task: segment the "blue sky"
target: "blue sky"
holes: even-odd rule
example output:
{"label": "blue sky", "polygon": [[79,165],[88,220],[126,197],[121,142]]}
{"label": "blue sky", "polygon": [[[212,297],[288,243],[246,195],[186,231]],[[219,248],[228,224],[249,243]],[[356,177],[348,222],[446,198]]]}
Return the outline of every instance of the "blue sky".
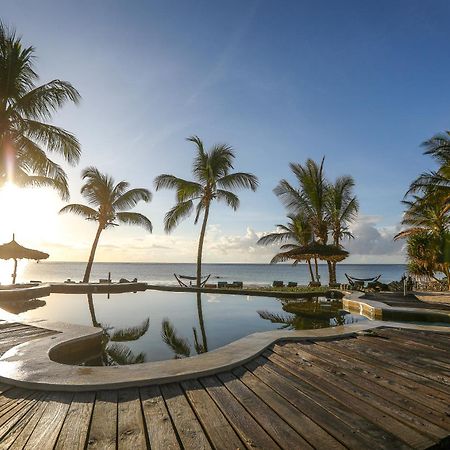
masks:
{"label": "blue sky", "polygon": [[[284,210],[271,190],[281,178],[290,178],[288,163],[326,156],[326,172],[331,179],[345,173],[355,177],[361,208],[361,218],[354,228],[358,240],[348,246],[353,253],[350,262],[403,262],[399,246],[390,241],[401,219],[402,207],[400,201],[410,181],[419,173],[433,165],[419,147],[421,141],[450,126],[450,60],[448,56],[450,3],[446,1],[210,1],[47,1],[18,0],[2,3],[1,19],[16,28],[24,42],[35,45],[37,53],[36,67],[42,82],[55,78],[72,81],[84,99],[79,107],[68,106],[55,116],[55,122],[76,134],[82,143],[83,156],[79,166],[68,170],[74,201],[79,201],[79,172],[89,164],[138,186],[153,188],[153,178],[164,171],[188,178],[194,149],[184,138],[196,133],[208,144],[225,141],[236,149],[238,170],[252,171],[261,178],[258,193],[241,193],[241,209],[236,213],[216,205],[210,220],[207,261],[267,261],[273,249],[254,248],[256,237],[283,221]],[[157,192],[152,203],[138,208],[154,221],[154,236],[146,236],[144,231],[125,227],[104,233],[99,260],[192,261],[198,231],[189,220],[168,237],[163,234],[162,221],[165,212],[174,202],[173,192]],[[61,230],[41,237],[57,259],[85,259],[95,228],[76,217],[56,217]],[[62,205],[55,197],[55,212]]]}

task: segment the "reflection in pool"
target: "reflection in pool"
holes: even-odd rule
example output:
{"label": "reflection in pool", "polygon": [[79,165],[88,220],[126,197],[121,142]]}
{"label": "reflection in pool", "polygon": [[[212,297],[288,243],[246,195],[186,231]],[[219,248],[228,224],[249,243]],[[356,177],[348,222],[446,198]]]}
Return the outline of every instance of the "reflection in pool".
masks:
{"label": "reflection in pool", "polygon": [[298,330],[329,327],[366,320],[364,317],[343,311],[341,300],[323,298],[299,299],[281,299],[266,297],[219,294],[182,293],[158,291],[147,291],[135,293],[108,294],[52,294],[44,299],[46,305],[28,310],[23,304],[19,316],[28,319],[42,318],[52,321],[59,321],[103,328],[101,351],[81,363],[88,365],[120,365],[187,357],[213,350],[252,333],[284,328]]}

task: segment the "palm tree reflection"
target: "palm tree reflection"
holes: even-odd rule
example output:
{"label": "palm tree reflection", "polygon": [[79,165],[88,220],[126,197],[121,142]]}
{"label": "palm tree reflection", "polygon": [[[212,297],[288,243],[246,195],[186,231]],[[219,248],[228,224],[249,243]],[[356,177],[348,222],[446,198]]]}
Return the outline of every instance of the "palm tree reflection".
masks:
{"label": "palm tree reflection", "polygon": [[149,328],[149,318],[146,318],[142,323],[135,326],[124,328],[118,328],[102,324],[96,318],[94,303],[92,294],[87,294],[89,308],[92,324],[95,327],[102,328],[103,333],[101,341],[100,351],[98,355],[86,362],[86,365],[100,365],[107,366],[135,364],[145,362],[145,353],[143,352],[136,354],[123,342],[129,342],[136,341],[144,335],[145,335]]}
{"label": "palm tree reflection", "polygon": [[[187,338],[179,336],[176,329],[168,318],[164,318],[162,322],[161,338],[170,347],[174,354],[175,358],[189,357],[191,354],[191,347]],[[207,339],[203,315],[201,293],[197,291],[197,311],[202,341],[199,342],[196,326],[192,328],[193,332],[194,349],[197,354],[204,353],[208,351]]]}
{"label": "palm tree reflection", "polygon": [[338,300],[334,300],[323,302],[317,297],[310,299],[306,299],[302,301],[296,300],[294,301],[281,298],[277,299],[282,303],[282,308],[285,313],[273,313],[266,310],[257,312],[262,319],[271,321],[273,323],[281,325],[280,329],[290,329],[299,330],[323,328],[352,323],[354,320],[350,313],[342,309],[342,303]]}

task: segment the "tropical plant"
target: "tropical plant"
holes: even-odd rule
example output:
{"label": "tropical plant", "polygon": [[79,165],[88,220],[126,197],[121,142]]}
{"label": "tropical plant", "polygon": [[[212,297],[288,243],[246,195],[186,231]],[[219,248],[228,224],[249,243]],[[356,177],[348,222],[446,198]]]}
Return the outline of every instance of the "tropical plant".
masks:
{"label": "tropical plant", "polygon": [[21,186],[48,186],[56,189],[62,198],[66,200],[69,196],[66,174],[59,164],[50,159],[46,152],[59,154],[69,163],[73,165],[78,162],[80,155],[80,145],[74,135],[65,130],[47,122],[58,109],[68,102],[78,103],[80,99],[79,93],[70,83],[56,79],[40,86],[36,85],[38,78],[33,66],[34,55],[35,51],[33,47],[24,47],[14,31],[10,31],[0,21],[0,186],[9,181]]}
{"label": "tropical plant", "polygon": [[447,256],[449,239],[450,221],[447,205],[447,195],[441,190],[435,190],[431,185],[421,196],[415,195],[409,200],[404,200],[403,203],[406,207],[402,222],[405,228],[395,236],[394,240],[407,239],[407,253],[409,264],[409,272],[416,275],[425,275],[436,279],[436,272],[443,272],[446,276],[449,289],[450,289],[450,260]]}
{"label": "tropical plant", "polygon": [[[307,217],[313,228],[314,240],[322,244],[327,244],[328,238],[328,221],[326,213],[326,203],[328,184],[324,172],[324,157],[319,164],[309,158],[304,165],[296,163],[290,163],[290,168],[294,175],[298,184],[297,188],[292,186],[288,181],[283,178],[275,188],[274,192],[280,199],[290,213],[295,214],[302,214]],[[318,274],[318,265],[317,258],[315,256],[316,278]],[[329,275],[331,281],[331,267],[328,261]]]}
{"label": "tropical plant", "polygon": [[139,213],[124,211],[129,208],[133,208],[140,201],[149,202],[151,199],[151,194],[149,190],[141,188],[129,189],[129,182],[122,181],[116,184],[111,176],[100,173],[98,169],[94,167],[89,167],[83,170],[82,175],[84,183],[81,189],[81,193],[90,206],[79,204],[71,204],[67,205],[60,210],[60,213],[73,213],[79,215],[87,220],[96,221],[98,226],[83,279],[83,282],[88,283],[95,255],[101,232],[107,228],[123,224],[140,226],[152,233],[152,223],[147,217]]}
{"label": "tropical plant", "polygon": [[[190,181],[167,174],[158,175],[155,180],[156,191],[164,188],[176,190],[176,205],[166,213],[164,220],[165,230],[168,234],[185,218],[189,216],[195,209],[195,219],[193,223],[197,224],[203,213],[202,225],[198,244],[197,261],[197,287],[201,282],[201,267],[203,246],[211,204],[213,200],[223,201],[234,210],[238,208],[240,203],[238,197],[233,191],[239,188],[247,188],[255,191],[258,185],[257,177],[250,173],[239,172],[231,173],[235,156],[233,149],[225,144],[214,145],[209,151],[205,151],[203,142],[196,135],[186,139],[195,144],[197,153],[192,166],[192,170],[195,181]],[[197,202],[195,208],[193,202]]]}
{"label": "tropical plant", "polygon": [[[334,184],[329,184],[327,189],[326,202],[326,215],[334,247],[341,247],[341,240],[345,238],[351,239],[355,238],[349,230],[349,225],[356,220],[359,208],[359,204],[357,199],[353,192],[355,184],[352,176],[344,176],[337,178]],[[331,274],[330,283],[336,283],[336,261],[330,261],[331,265]]]}
{"label": "tropical plant", "polygon": [[123,342],[131,342],[137,340],[147,333],[149,326],[149,318],[146,318],[142,323],[135,326],[124,328],[119,328],[103,325],[97,321],[92,294],[87,294],[89,308],[91,316],[92,324],[95,327],[101,328],[103,332],[100,344],[100,353],[98,357],[95,361],[98,365],[108,366],[119,365],[125,365],[141,363],[145,361],[145,353],[141,352],[136,354]]}
{"label": "tropical plant", "polygon": [[[282,224],[277,224],[277,231],[275,232],[264,235],[258,240],[257,244],[264,245],[283,244],[280,248],[281,252],[277,253],[271,260],[271,264],[292,259],[288,256],[296,250],[311,243],[313,238],[313,229],[307,217],[303,214],[298,214],[296,215],[288,215],[289,222],[286,225]],[[294,259],[292,264],[296,265],[301,259],[306,261],[310,273],[311,281],[315,282],[316,280],[312,269],[310,256],[304,258]]]}

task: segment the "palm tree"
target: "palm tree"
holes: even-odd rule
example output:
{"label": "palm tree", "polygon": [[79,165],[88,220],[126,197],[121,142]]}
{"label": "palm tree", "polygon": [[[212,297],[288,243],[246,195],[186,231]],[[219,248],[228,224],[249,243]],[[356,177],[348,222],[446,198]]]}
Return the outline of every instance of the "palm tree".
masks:
{"label": "palm tree", "polygon": [[[278,253],[272,258],[271,263],[275,263],[289,259],[290,258],[285,259],[284,256],[288,256],[287,253],[305,246],[311,243],[313,238],[313,232],[312,227],[306,216],[301,214],[296,215],[288,215],[289,222],[285,225],[281,224],[277,224],[277,231],[263,236],[258,240],[257,244],[262,245],[283,244],[280,248],[283,252]],[[311,264],[311,258],[307,257],[305,259],[308,266],[312,282],[316,282]],[[294,258],[294,265],[298,264],[299,260]]]}
{"label": "palm tree", "polygon": [[168,234],[178,225],[180,221],[189,216],[194,210],[194,202],[197,202],[195,209],[195,225],[203,213],[203,217],[198,246],[197,263],[197,287],[201,282],[201,274],[202,252],[211,203],[214,200],[223,201],[234,210],[238,208],[240,203],[238,197],[233,191],[238,188],[248,188],[255,192],[258,185],[257,177],[253,174],[240,172],[230,173],[233,168],[233,163],[235,156],[233,149],[225,144],[214,145],[209,151],[205,151],[203,143],[198,136],[193,136],[186,139],[195,144],[197,153],[193,163],[192,169],[195,181],[184,180],[173,175],[163,174],[156,177],[155,182],[156,191],[163,188],[176,189],[176,205],[166,213],[164,221],[165,230]]}
{"label": "palm tree", "polygon": [[109,175],[100,173],[98,169],[94,167],[89,167],[82,171],[82,178],[85,182],[81,189],[81,193],[86,199],[90,206],[79,204],[71,204],[67,205],[60,210],[60,213],[70,212],[81,216],[88,220],[94,221],[98,222],[98,227],[92,247],[83,280],[84,283],[88,284],[97,246],[101,233],[104,229],[121,224],[135,225],[140,226],[152,233],[152,223],[147,217],[139,213],[134,212],[124,211],[129,208],[133,208],[140,201],[149,202],[151,199],[151,194],[149,190],[141,188],[137,188],[128,190],[129,183],[124,181],[115,184],[114,179]]}
{"label": "palm tree", "polygon": [[77,163],[81,152],[79,143],[74,135],[59,127],[46,123],[58,109],[68,102],[78,103],[80,99],[79,93],[70,83],[56,79],[40,86],[35,85],[39,77],[33,67],[34,47],[24,47],[14,31],[10,31],[0,21],[0,186],[9,181],[22,186],[49,186],[56,189],[63,199],[68,199],[69,193],[66,175],[62,167],[50,159],[46,152],[60,154],[69,163],[73,165]]}
{"label": "palm tree", "polygon": [[[325,178],[324,171],[324,157],[319,164],[309,158],[304,165],[296,163],[290,163],[290,167],[295,177],[298,184],[297,188],[293,187],[288,181],[283,178],[275,188],[274,192],[280,199],[290,213],[295,215],[301,214],[308,218],[313,229],[314,236],[314,240],[321,244],[327,244],[329,223],[326,211],[326,203],[328,188],[328,183]],[[331,281],[331,262],[327,260],[329,271]],[[315,258],[316,273],[318,273],[317,264],[317,258]]]}
{"label": "palm tree", "polygon": [[411,200],[404,200],[403,203],[407,208],[404,214],[402,222],[406,227],[394,237],[394,240],[403,239],[407,239],[407,251],[411,272],[420,275],[425,274],[430,275],[431,272],[441,271],[446,274],[449,288],[450,290],[450,267],[449,262],[445,256],[446,247],[449,240],[450,223],[450,219],[446,205],[447,203],[447,195],[441,190],[436,191],[431,186],[429,190],[424,192],[423,196],[414,195]]}
{"label": "palm tree", "polygon": [[[353,189],[355,185],[353,178],[350,176],[342,176],[337,179],[334,184],[330,184],[327,189],[326,208],[327,219],[333,241],[333,245],[337,247],[341,247],[341,240],[344,238],[352,239],[354,237],[349,230],[349,225],[356,220],[357,215],[359,208],[359,204],[357,198],[353,194]],[[336,283],[336,261],[331,261],[331,283]]]}

